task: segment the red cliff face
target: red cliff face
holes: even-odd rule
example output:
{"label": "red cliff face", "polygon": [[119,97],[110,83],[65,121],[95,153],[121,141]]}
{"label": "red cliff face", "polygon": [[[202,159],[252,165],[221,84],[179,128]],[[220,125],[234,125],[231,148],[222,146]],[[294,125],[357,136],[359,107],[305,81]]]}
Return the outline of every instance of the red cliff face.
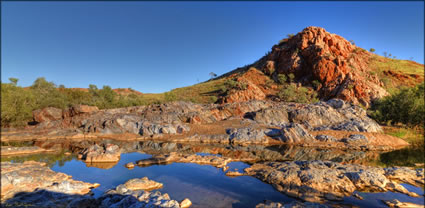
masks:
{"label": "red cliff face", "polygon": [[273,73],[270,75],[294,73],[296,81],[304,85],[309,85],[314,80],[320,81],[321,85],[318,90],[320,98],[327,100],[331,98],[340,98],[357,104],[359,103],[368,106],[371,100],[387,95],[387,93],[382,87],[381,81],[369,73],[368,64],[371,54],[363,49],[357,47],[338,35],[329,33],[325,29],[318,27],[308,27],[296,35],[288,39],[282,40],[280,44],[273,46],[272,51],[256,63],[256,67],[268,74]]}

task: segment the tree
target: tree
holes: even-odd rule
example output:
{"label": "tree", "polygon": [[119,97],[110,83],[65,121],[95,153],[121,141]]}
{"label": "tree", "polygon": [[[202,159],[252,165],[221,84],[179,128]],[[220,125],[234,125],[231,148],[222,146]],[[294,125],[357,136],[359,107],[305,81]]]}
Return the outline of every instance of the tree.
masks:
{"label": "tree", "polygon": [[288,39],[289,38],[291,38],[296,35],[292,33],[289,34],[287,34]]}
{"label": "tree", "polygon": [[10,79],[9,77],[9,81],[15,86],[17,85],[18,79],[16,78],[11,77]]}
{"label": "tree", "polygon": [[384,57],[388,58],[388,53],[387,52],[383,52]]}
{"label": "tree", "polygon": [[218,77],[216,76],[218,75],[213,72],[210,72],[209,74],[211,77],[211,79]]}
{"label": "tree", "polygon": [[374,48],[370,48],[369,51],[373,53],[374,51],[375,53],[375,49]]}
{"label": "tree", "polygon": [[355,45],[355,42],[353,40],[349,40],[349,42],[353,45]]}

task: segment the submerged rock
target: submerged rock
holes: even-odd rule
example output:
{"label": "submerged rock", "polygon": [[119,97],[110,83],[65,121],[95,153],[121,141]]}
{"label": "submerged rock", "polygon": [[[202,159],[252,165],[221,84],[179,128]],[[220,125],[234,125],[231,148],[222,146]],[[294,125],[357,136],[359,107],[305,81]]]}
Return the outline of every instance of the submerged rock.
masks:
{"label": "submerged rock", "polygon": [[393,200],[387,200],[389,201],[384,200],[383,202],[387,205],[392,208],[421,208],[425,207],[424,205],[421,205],[408,202],[400,202],[399,200],[395,199]]}
{"label": "submerged rock", "polygon": [[328,206],[317,203],[307,202],[301,202],[295,201],[285,204],[276,202],[266,201],[266,202],[256,205],[256,208],[328,208]]}
{"label": "submerged rock", "polygon": [[135,163],[138,165],[143,166],[147,166],[157,164],[167,164],[175,162],[178,163],[195,163],[200,164],[211,165],[216,167],[221,168],[225,167],[228,163],[232,161],[232,159],[231,158],[221,157],[209,155],[204,156],[193,154],[185,154],[173,152],[169,154],[164,154],[156,155],[151,158],[140,160]]}

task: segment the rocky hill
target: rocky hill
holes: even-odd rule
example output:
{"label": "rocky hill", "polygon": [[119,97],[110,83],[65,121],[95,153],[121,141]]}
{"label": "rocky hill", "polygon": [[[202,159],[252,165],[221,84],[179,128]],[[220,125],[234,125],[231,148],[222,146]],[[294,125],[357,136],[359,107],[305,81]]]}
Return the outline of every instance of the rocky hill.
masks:
{"label": "rocky hill", "polygon": [[356,46],[342,37],[328,32],[324,29],[319,27],[308,27],[299,33],[291,37],[281,40],[279,44],[273,46],[271,51],[256,62],[243,68],[237,69],[219,78],[236,77],[237,81],[245,82],[247,86],[244,90],[237,90],[227,94],[223,101],[228,102],[245,101],[251,99],[265,99],[276,93],[276,86],[264,87],[269,79],[277,81],[280,74],[288,75],[293,73],[294,77],[293,82],[298,86],[304,86],[317,92],[320,100],[328,100],[332,98],[338,98],[358,104],[367,106],[375,99],[388,95],[391,90],[402,85],[413,85],[423,81],[424,66],[411,61],[405,61],[381,57]]}

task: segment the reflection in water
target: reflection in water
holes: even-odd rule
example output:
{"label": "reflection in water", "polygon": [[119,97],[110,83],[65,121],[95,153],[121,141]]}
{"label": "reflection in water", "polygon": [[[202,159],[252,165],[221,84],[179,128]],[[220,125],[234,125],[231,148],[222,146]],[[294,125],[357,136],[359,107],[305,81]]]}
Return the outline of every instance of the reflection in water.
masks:
{"label": "reflection in water", "polygon": [[415,147],[413,148],[406,148],[389,152],[384,153],[380,155],[379,162],[382,165],[387,167],[390,166],[409,166],[413,167],[418,165],[423,167],[424,165],[423,166],[425,159],[425,152],[423,148],[424,147]]}
{"label": "reflection in water", "polygon": [[[104,192],[126,182],[128,179],[146,177],[164,184],[161,192],[169,194],[173,199],[182,200],[187,197],[194,203],[193,207],[252,207],[266,199],[278,202],[287,202],[295,200],[279,192],[270,185],[250,176],[230,177],[226,176],[223,170],[209,165],[201,165],[190,163],[174,163],[166,165],[154,165],[147,167],[136,167],[130,170],[124,167],[127,163],[149,158],[153,155],[174,152],[178,152],[187,154],[212,155],[231,158],[235,161],[228,164],[230,171],[241,171],[252,163],[266,161],[308,160],[328,160],[345,163],[353,163],[392,166],[413,166],[417,163],[424,163],[424,149],[404,149],[386,153],[378,152],[349,151],[345,150],[290,146],[286,145],[270,146],[251,145],[246,146],[211,144],[196,144],[161,142],[148,141],[126,142],[110,140],[93,141],[71,142],[59,144],[63,150],[60,154],[46,153],[21,156],[1,157],[2,161],[21,162],[31,160],[46,162],[52,170],[62,172],[73,176],[73,179],[94,183],[98,183],[102,185],[93,190],[95,196],[99,196]],[[116,163],[85,163],[77,159],[76,155],[83,149],[95,144],[108,144],[110,143],[117,144],[122,152],[120,161]],[[377,206],[384,206],[381,199],[390,200],[396,198],[402,201],[408,201],[420,204],[423,198],[414,198],[401,194],[388,192],[386,193],[358,193],[365,198],[361,201],[353,197],[345,197],[343,204],[352,204],[364,207],[368,205]],[[45,148],[58,146],[57,141],[53,142],[37,142],[35,145]],[[423,189],[415,187],[407,187],[419,194],[423,195]],[[65,156],[64,152],[69,150],[74,154]]]}
{"label": "reflection in water", "polygon": [[102,184],[98,188],[94,189],[95,196],[99,196],[108,189],[113,188],[120,184],[124,183],[128,180],[134,178],[141,178],[146,176],[150,179],[163,183],[164,187],[160,191],[169,194],[172,199],[182,200],[187,197],[193,202],[196,207],[252,207],[266,199],[276,201],[287,202],[293,200],[288,197],[275,190],[271,185],[263,183],[259,180],[248,176],[232,178],[225,176],[222,170],[208,165],[201,165],[189,163],[175,163],[168,165],[155,165],[141,168],[136,166],[134,169],[130,170],[124,167],[126,163],[145,158],[149,158],[150,155],[138,153],[127,153],[121,155],[121,159],[117,165],[107,170],[96,168],[86,166],[83,161],[74,160],[67,162],[65,166],[53,166],[53,170],[65,173],[73,176],[73,179]]}

